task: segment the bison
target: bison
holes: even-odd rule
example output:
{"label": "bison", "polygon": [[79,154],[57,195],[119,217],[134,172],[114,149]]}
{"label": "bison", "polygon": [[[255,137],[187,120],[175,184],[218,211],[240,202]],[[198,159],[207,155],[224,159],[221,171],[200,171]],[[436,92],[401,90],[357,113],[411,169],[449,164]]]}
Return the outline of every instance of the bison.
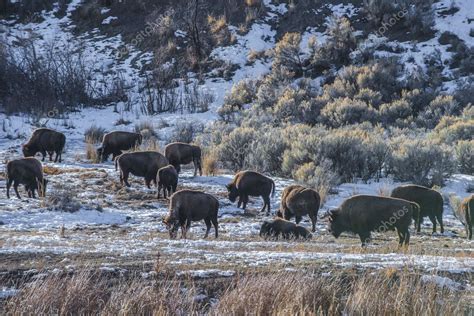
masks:
{"label": "bison", "polygon": [[462,202],[460,206],[461,216],[461,221],[465,227],[466,231],[467,238],[470,240],[472,239],[472,229],[474,225],[474,194],[469,197],[465,198]]}
{"label": "bison", "polygon": [[157,198],[160,199],[160,192],[163,188],[164,197],[166,200],[167,194],[170,195],[175,192],[177,187],[178,181],[178,174],[174,167],[170,163],[170,165],[163,167],[159,169],[157,174],[156,183],[158,187]]}
{"label": "bison", "polygon": [[101,147],[97,149],[97,154],[103,162],[107,161],[109,155],[112,154],[112,160],[115,160],[117,156],[121,155],[123,151],[132,149],[142,144],[142,135],[138,133],[129,132],[123,131],[114,131],[104,135]]}
{"label": "bison", "polygon": [[29,197],[35,198],[35,190],[38,190],[38,194],[40,197],[44,197],[46,192],[47,181],[44,177],[41,162],[32,157],[28,157],[9,161],[6,166],[6,176],[7,198],[11,198],[9,193],[12,183],[16,194],[19,199],[21,198],[18,191],[18,185],[22,184],[24,185]]}
{"label": "bison", "polygon": [[188,164],[193,162],[194,168],[194,176],[198,175],[197,174],[197,169],[202,177],[201,156],[201,148],[198,146],[179,142],[171,143],[166,146],[164,151],[166,157],[169,161],[175,168],[178,173],[180,172],[180,164]]}
{"label": "bison", "polygon": [[289,220],[294,216],[297,225],[301,220],[303,216],[307,215],[310,217],[312,224],[312,232],[315,232],[318,211],[320,204],[320,197],[317,191],[298,185],[292,185],[285,188],[282,194],[280,210],[277,212],[277,216]]}
{"label": "bison", "polygon": [[120,181],[123,186],[124,182],[126,186],[131,187],[128,181],[129,173],[139,177],[144,177],[146,186],[150,188],[151,181],[156,182],[157,173],[159,169],[169,164],[168,161],[161,153],[152,151],[145,151],[141,152],[134,152],[122,154],[115,159],[115,170],[119,165],[120,169]]}
{"label": "bison", "polygon": [[49,156],[49,160],[52,161],[52,157],[55,152],[56,156],[53,162],[62,162],[62,152],[65,146],[66,138],[64,134],[50,129],[44,128],[40,128],[35,130],[27,143],[22,146],[22,150],[25,157],[30,157],[35,156],[39,151],[42,155],[42,160],[43,162],[47,153]]}
{"label": "bison", "polygon": [[415,203],[401,199],[387,197],[364,195],[357,195],[347,199],[336,209],[330,210],[328,214],[329,218],[329,231],[333,236],[337,238],[344,232],[348,231],[359,235],[363,248],[369,239],[372,231],[377,231],[382,232],[396,229],[399,237],[399,245],[408,245],[410,237],[408,228],[412,220],[413,213],[418,213],[419,206]]}
{"label": "bison", "polygon": [[289,239],[293,238],[298,239],[312,239],[312,234],[307,229],[303,227],[281,218],[276,218],[271,221],[265,221],[262,225],[260,231],[260,237],[266,238],[270,237],[278,239],[280,235],[285,239]]}
{"label": "bison", "polygon": [[228,197],[231,202],[234,202],[239,196],[238,207],[242,206],[245,210],[250,196],[262,196],[264,203],[261,212],[267,208],[267,215],[270,215],[270,194],[273,198],[275,194],[275,184],[273,180],[257,172],[247,170],[239,172],[235,175],[233,181],[226,186],[228,191]]}
{"label": "bison", "polygon": [[182,238],[186,239],[186,235],[193,221],[199,221],[204,219],[207,229],[204,238],[208,238],[207,237],[211,228],[211,222],[214,226],[215,230],[215,238],[218,238],[218,223],[217,219],[219,206],[218,200],[213,196],[203,192],[192,190],[182,190],[173,194],[170,200],[169,215],[163,219],[163,223],[167,226],[169,233],[171,239],[176,239],[178,228],[181,227]]}
{"label": "bison", "polygon": [[439,223],[441,233],[444,233],[443,220],[442,216],[443,214],[443,200],[442,196],[438,191],[425,187],[417,185],[403,185],[394,189],[391,193],[391,197],[403,199],[417,203],[420,207],[420,211],[419,218],[414,218],[417,232],[420,232],[421,228],[421,222],[423,221],[423,217],[429,217],[433,225],[433,233],[436,233],[436,219]]}

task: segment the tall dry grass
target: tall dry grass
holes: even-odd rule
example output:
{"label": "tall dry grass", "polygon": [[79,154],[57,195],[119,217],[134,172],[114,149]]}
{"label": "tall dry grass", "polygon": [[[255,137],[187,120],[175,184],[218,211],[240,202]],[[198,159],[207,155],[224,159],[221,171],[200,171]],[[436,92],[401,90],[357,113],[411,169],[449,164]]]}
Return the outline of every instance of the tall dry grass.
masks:
{"label": "tall dry grass", "polygon": [[419,275],[405,270],[388,269],[372,272],[364,272],[348,269],[322,274],[316,272],[275,272],[263,274],[248,274],[227,279],[199,281],[166,277],[145,280],[138,277],[126,277],[109,276],[95,272],[85,271],[62,277],[55,275],[23,284],[18,295],[4,301],[3,311],[7,314],[55,314],[59,315],[80,314],[123,315],[200,315],[204,314],[215,315],[390,315],[466,315],[473,314],[474,310],[465,292],[444,287],[432,282],[423,282]]}

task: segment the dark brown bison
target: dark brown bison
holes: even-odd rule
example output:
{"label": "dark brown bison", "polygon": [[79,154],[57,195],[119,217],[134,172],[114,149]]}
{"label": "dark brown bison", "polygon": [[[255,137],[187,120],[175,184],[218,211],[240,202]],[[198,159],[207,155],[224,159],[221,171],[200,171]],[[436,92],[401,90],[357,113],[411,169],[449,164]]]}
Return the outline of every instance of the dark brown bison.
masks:
{"label": "dark brown bison", "polygon": [[271,221],[265,221],[262,225],[260,231],[260,237],[267,238],[274,238],[278,239],[281,235],[285,239],[292,239],[290,238],[298,239],[311,239],[312,235],[309,230],[303,227],[281,218],[276,218]]}
{"label": "dark brown bison", "polygon": [[207,228],[204,238],[208,238],[207,237],[211,228],[211,222],[214,226],[216,239],[218,236],[218,223],[217,219],[219,206],[218,200],[213,196],[203,192],[191,190],[182,190],[173,194],[170,200],[169,215],[164,218],[163,222],[167,227],[169,232],[170,238],[175,239],[177,235],[178,228],[181,227],[182,237],[186,239],[186,234],[192,224],[190,222],[204,220]]}
{"label": "dark brown bison", "polygon": [[175,168],[178,173],[180,172],[180,165],[184,164],[188,164],[193,162],[194,168],[194,176],[196,176],[198,169],[200,176],[202,176],[201,157],[201,150],[199,146],[184,143],[177,142],[166,145],[164,152],[166,157],[169,161]]}
{"label": "dark brown bison", "polygon": [[42,160],[43,162],[47,153],[49,156],[49,160],[52,161],[52,157],[55,152],[56,156],[54,162],[62,161],[62,152],[64,148],[65,144],[66,138],[64,134],[50,129],[44,128],[40,128],[35,130],[27,143],[23,145],[22,150],[25,157],[30,157],[35,156],[39,151],[42,155]]}
{"label": "dark brown bison", "polygon": [[228,197],[231,202],[235,202],[236,199],[239,198],[238,207],[242,206],[245,210],[250,196],[262,196],[264,203],[261,212],[267,208],[267,215],[270,214],[270,194],[273,198],[275,194],[275,184],[273,180],[257,172],[247,170],[239,172],[235,175],[233,181],[226,186],[228,191]]}
{"label": "dark brown bison", "polygon": [[115,131],[105,134],[103,137],[102,146],[97,150],[97,154],[101,159],[103,161],[107,161],[109,155],[112,154],[112,160],[115,160],[116,157],[122,154],[122,151],[133,149],[135,147],[141,145],[142,141],[142,135],[138,133],[129,132],[123,131]]}
{"label": "dark brown bison", "polygon": [[18,185],[22,184],[24,185],[29,197],[35,198],[35,190],[38,190],[38,194],[40,197],[44,197],[46,192],[47,181],[44,177],[41,162],[31,156],[27,158],[17,159],[8,162],[6,166],[6,177],[7,197],[10,198],[9,191],[12,183],[16,194],[19,199],[21,198],[18,191]]}
{"label": "dark brown bison", "polygon": [[436,220],[439,221],[441,234],[444,232],[443,221],[443,200],[442,196],[438,191],[425,187],[417,185],[403,185],[394,189],[391,194],[391,197],[403,199],[417,203],[420,207],[420,211],[419,218],[414,218],[417,232],[420,232],[422,222],[424,217],[428,216],[433,225],[433,233],[436,233]]}
{"label": "dark brown bison", "polygon": [[120,169],[120,181],[123,186],[124,182],[126,186],[130,187],[128,179],[130,173],[136,176],[145,178],[146,187],[150,188],[151,181],[156,182],[157,173],[160,168],[168,165],[168,161],[161,153],[152,151],[145,151],[141,152],[131,152],[122,154],[115,159],[115,170],[119,165]]}
{"label": "dark brown bison", "polygon": [[363,195],[357,195],[347,199],[336,209],[329,211],[329,231],[337,238],[344,232],[348,231],[359,235],[363,247],[369,239],[372,231],[383,232],[396,229],[399,237],[399,245],[408,245],[410,237],[408,228],[412,220],[413,213],[418,211],[419,206],[415,203],[401,199],[377,196]]}
{"label": "dark brown bison", "polygon": [[285,188],[282,194],[280,210],[277,212],[277,216],[282,217],[287,220],[289,220],[293,217],[295,217],[296,224],[299,224],[303,216],[307,215],[310,217],[312,224],[312,232],[315,232],[318,211],[320,204],[320,197],[317,191],[298,185],[292,185]]}
{"label": "dark brown bison", "polygon": [[460,205],[461,217],[460,219],[464,226],[465,226],[467,238],[470,240],[472,239],[472,231],[474,224],[474,194],[469,197],[465,198]]}
{"label": "dark brown bison", "polygon": [[175,192],[177,187],[178,181],[178,173],[172,165],[167,166],[163,167],[158,170],[156,182],[158,187],[157,198],[160,199],[160,192],[163,188],[164,197],[166,200],[167,194],[170,195]]}

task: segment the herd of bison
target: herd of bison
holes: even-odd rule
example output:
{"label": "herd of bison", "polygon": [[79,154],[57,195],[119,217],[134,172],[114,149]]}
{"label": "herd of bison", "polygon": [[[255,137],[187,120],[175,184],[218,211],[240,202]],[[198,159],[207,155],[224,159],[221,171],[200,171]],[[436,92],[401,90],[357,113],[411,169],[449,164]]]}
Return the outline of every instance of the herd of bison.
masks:
{"label": "herd of bison", "polygon": [[[179,227],[184,239],[192,222],[204,220],[207,228],[205,237],[207,237],[213,224],[215,231],[215,237],[218,238],[218,216],[219,202],[213,195],[199,191],[185,189],[176,192],[181,164],[194,163],[194,176],[199,172],[202,176],[201,161],[201,150],[199,146],[182,143],[172,143],[165,146],[164,155],[156,151],[140,151],[121,153],[140,145],[143,137],[138,133],[115,131],[104,135],[102,145],[97,151],[98,155],[103,163],[112,154],[116,169],[120,170],[120,181],[122,185],[130,186],[128,180],[129,174],[144,178],[147,188],[153,182],[158,189],[157,198],[162,190],[165,199],[169,194],[169,214],[162,220],[168,229],[170,238],[176,238]],[[355,195],[345,200],[338,208],[329,211],[322,217],[327,217],[329,221],[328,231],[337,238],[344,232],[351,232],[360,236],[363,247],[370,238],[371,231],[397,230],[400,246],[408,246],[410,237],[409,228],[413,218],[418,232],[423,218],[428,216],[432,223],[434,233],[438,223],[443,234],[443,199],[441,194],[435,190],[417,185],[402,185],[393,190],[390,197],[370,195]],[[25,158],[9,161],[6,166],[6,186],[8,199],[11,185],[19,199],[18,186],[23,184],[29,197],[35,198],[35,191],[44,198],[46,191],[47,181],[44,176],[41,162],[33,157],[39,152],[44,160],[48,153],[50,161],[56,153],[55,162],[61,161],[66,139],[65,134],[49,129],[41,128],[35,130],[29,140],[22,148]],[[289,185],[282,193],[280,208],[273,220],[263,222],[259,235],[265,238],[308,239],[312,236],[310,231],[299,224],[303,216],[308,216],[312,224],[312,232],[315,232],[318,211],[320,206],[320,196],[316,190],[298,185]],[[241,171],[236,174],[232,182],[227,185],[228,197],[231,202],[238,200],[238,207],[246,208],[250,196],[262,197],[264,204],[261,210],[270,215],[270,198],[275,196],[275,182],[263,174],[252,171]],[[474,223],[474,194],[462,201],[460,213],[468,238],[472,240],[472,227]],[[294,217],[296,224],[289,221]]]}

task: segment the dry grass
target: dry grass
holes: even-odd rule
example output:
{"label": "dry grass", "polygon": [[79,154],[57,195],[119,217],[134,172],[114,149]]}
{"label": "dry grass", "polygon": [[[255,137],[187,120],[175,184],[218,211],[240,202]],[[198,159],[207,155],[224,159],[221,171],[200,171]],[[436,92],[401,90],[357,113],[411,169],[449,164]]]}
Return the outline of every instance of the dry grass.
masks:
{"label": "dry grass", "polygon": [[262,1],[260,0],[245,0],[245,4],[250,7],[258,7],[262,5]]}
{"label": "dry grass", "polygon": [[91,161],[93,163],[99,163],[100,161],[100,157],[98,156],[97,149],[96,149],[94,144],[95,144],[93,139],[89,138],[86,138],[86,159]]}
{"label": "dry grass", "polygon": [[[221,315],[337,315],[343,314],[356,315],[443,315],[468,314],[473,312],[466,292],[444,288],[433,282],[423,281],[418,274],[391,269],[372,272],[362,272],[348,269],[330,273],[321,274],[316,271],[298,272],[274,272],[246,274],[227,279],[200,281],[171,277],[159,265],[154,278],[145,280],[138,277],[114,277],[88,269],[73,275],[62,276],[54,275],[21,284],[19,294],[3,302],[3,309],[6,314],[55,314],[59,315],[78,314],[119,315],[164,315],[177,314],[196,315],[200,314]],[[216,303],[210,306],[211,299]]]}
{"label": "dry grass", "polygon": [[213,151],[212,151],[205,154],[202,162],[202,166],[204,175],[209,176],[214,176],[218,174],[219,174],[218,162],[218,158],[217,154]]}
{"label": "dry grass", "polygon": [[377,189],[378,195],[384,197],[390,197],[391,193],[391,190],[389,185],[385,183],[382,183]]}

